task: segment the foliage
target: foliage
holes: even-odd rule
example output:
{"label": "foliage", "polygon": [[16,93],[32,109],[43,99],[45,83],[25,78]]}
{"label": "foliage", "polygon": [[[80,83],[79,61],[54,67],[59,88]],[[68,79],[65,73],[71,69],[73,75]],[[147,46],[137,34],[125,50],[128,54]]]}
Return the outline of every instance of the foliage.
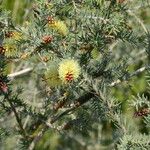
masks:
{"label": "foliage", "polygon": [[[25,20],[22,25],[15,25],[10,17],[10,13],[1,9],[0,12],[0,79],[0,110],[1,120],[0,135],[1,147],[5,149],[7,141],[13,134],[17,140],[13,147],[7,149],[59,149],[76,149],[76,145],[81,149],[93,150],[100,149],[148,149],[150,145],[149,136],[150,111],[149,94],[149,80],[147,77],[148,82],[146,91],[141,91],[133,92],[134,96],[127,92],[133,90],[133,79],[150,69],[149,59],[150,53],[150,35],[147,29],[148,24],[142,22],[135,13],[136,9],[149,8],[149,2],[143,2],[141,6],[139,1],[130,3],[119,0],[80,0],[82,1],[74,0],[70,1],[66,0],[52,0],[50,1],[36,0],[32,8],[30,17]],[[141,24],[140,29],[134,26],[135,22]],[[125,92],[123,98],[118,96],[121,91]],[[128,108],[125,112],[123,108],[126,101]],[[145,58],[141,59],[141,54]],[[53,141],[48,141],[50,137]],[[10,125],[9,121],[14,123]],[[149,71],[146,75],[149,76]]]}

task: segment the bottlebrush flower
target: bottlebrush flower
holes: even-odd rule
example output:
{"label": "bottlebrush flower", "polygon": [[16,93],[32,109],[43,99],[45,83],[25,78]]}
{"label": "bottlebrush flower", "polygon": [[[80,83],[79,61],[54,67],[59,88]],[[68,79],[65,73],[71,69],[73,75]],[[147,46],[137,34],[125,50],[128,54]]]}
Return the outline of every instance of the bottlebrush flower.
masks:
{"label": "bottlebrush flower", "polygon": [[8,57],[14,57],[18,55],[18,50],[14,42],[12,41],[8,41],[4,44],[3,48],[4,46],[5,52],[5,56]]}
{"label": "bottlebrush flower", "polygon": [[22,33],[18,32],[13,32],[13,38],[18,41],[22,39]]}
{"label": "bottlebrush flower", "polygon": [[61,61],[59,65],[58,71],[60,79],[64,82],[66,82],[64,83],[70,82],[78,78],[80,74],[80,72],[81,70],[79,65],[77,61],[72,59],[65,59]]}
{"label": "bottlebrush flower", "polygon": [[49,21],[48,24],[48,26],[52,28],[62,35],[65,36],[68,34],[68,29],[66,25],[63,21],[56,21],[52,20],[54,21]]}
{"label": "bottlebrush flower", "polygon": [[15,32],[11,31],[9,32],[7,32],[6,35],[7,38],[11,38],[18,41],[21,39],[22,39],[22,34],[19,32],[13,31]]}
{"label": "bottlebrush flower", "polygon": [[54,87],[61,85],[62,82],[59,77],[58,70],[58,65],[56,63],[52,63],[54,64],[51,64],[49,68],[45,73],[45,80],[49,86]]}
{"label": "bottlebrush flower", "polygon": [[91,56],[93,59],[97,59],[99,56],[100,55],[98,50],[95,48],[91,51]]}

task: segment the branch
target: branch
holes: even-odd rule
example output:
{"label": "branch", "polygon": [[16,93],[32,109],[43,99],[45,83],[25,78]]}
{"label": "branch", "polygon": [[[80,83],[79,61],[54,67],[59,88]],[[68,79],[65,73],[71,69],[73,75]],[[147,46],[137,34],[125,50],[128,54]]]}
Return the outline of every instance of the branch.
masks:
{"label": "branch", "polygon": [[12,78],[20,76],[28,73],[32,71],[34,69],[32,68],[26,68],[26,69],[13,73],[8,75],[9,78]]}
{"label": "branch", "polygon": [[74,110],[78,107],[85,103],[87,99],[88,100],[90,99],[95,95],[92,93],[88,93],[82,96],[78,99],[77,99],[72,107],[58,115],[54,117],[50,120],[50,123],[43,121],[45,124],[45,126],[43,128],[33,140],[29,147],[29,150],[33,150],[36,144],[37,143],[38,143],[41,138],[42,137],[44,133],[48,126],[48,128],[51,128],[56,129],[58,131],[60,130],[52,125],[54,123],[61,118],[66,115],[70,112]]}
{"label": "branch", "polygon": [[11,108],[14,113],[16,120],[22,133],[24,137],[27,137],[26,133],[24,129],[20,118],[17,112],[15,107],[11,101],[11,98],[10,100],[8,96],[5,96],[5,98],[8,102]]}
{"label": "branch", "polygon": [[130,15],[135,17],[135,18],[141,26],[145,32],[146,33],[148,33],[148,31],[145,26],[141,19],[136,16],[131,10],[128,10],[128,12]]}
{"label": "branch", "polygon": [[[92,92],[89,92],[84,95],[80,97],[76,100],[75,101],[72,105],[73,106],[60,114],[57,115],[51,119],[51,124],[52,124],[61,118],[66,115],[70,112],[71,112],[77,108],[81,106],[95,96],[96,95]],[[130,78],[139,74],[150,68],[150,66],[146,66],[148,67],[143,67],[130,74],[128,77],[122,80],[119,79],[113,82],[108,86],[112,87],[115,86],[124,81],[128,81]]]}
{"label": "branch", "polygon": [[150,68],[150,66],[147,66],[143,67],[130,74],[126,79],[122,80],[119,79],[111,83],[109,86],[112,87],[119,84],[120,83],[124,81],[126,81],[130,79],[130,78],[139,74]]}
{"label": "branch", "polygon": [[38,143],[41,138],[45,132],[45,131],[47,128],[47,126],[44,126],[40,132],[39,131],[36,137],[35,137],[29,146],[28,150],[33,150],[36,144],[37,143]]}
{"label": "branch", "polygon": [[80,97],[76,100],[75,101],[72,105],[72,107],[68,109],[60,114],[59,114],[51,119],[50,123],[51,121],[51,125],[52,124],[61,118],[65,115],[66,115],[70,112],[71,112],[85,103],[90,99],[93,97],[94,97],[94,93],[90,92]]}
{"label": "branch", "polygon": [[[29,147],[29,150],[33,150],[35,145],[36,145],[36,143],[40,140],[43,135],[45,130],[47,127],[52,128],[53,128],[53,125],[52,124],[59,120],[59,119],[73,111],[77,108],[81,106],[87,102],[96,95],[92,92],[89,92],[85,94],[80,97],[76,100],[75,101],[72,105],[71,108],[70,108],[63,112],[53,117],[50,121],[50,123],[46,122],[45,123],[46,125],[39,133],[34,139]],[[147,69],[150,68],[150,66],[146,66],[148,67],[143,67],[130,74],[126,79],[127,81],[128,80],[132,77],[137,75],[143,72]],[[117,80],[113,82],[110,85],[110,87],[112,87],[124,81],[126,80],[124,80]],[[64,128],[66,127],[65,125]],[[56,129],[59,131],[57,128]]]}

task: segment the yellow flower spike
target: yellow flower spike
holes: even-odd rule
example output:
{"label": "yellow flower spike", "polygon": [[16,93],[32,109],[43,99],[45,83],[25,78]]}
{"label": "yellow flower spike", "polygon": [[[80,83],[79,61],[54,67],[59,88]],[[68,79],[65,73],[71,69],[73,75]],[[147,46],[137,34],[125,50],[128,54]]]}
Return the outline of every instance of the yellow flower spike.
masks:
{"label": "yellow flower spike", "polygon": [[22,39],[22,34],[18,32],[13,32],[13,39],[17,40],[18,41]]}
{"label": "yellow flower spike", "polygon": [[22,33],[15,31],[11,31],[7,32],[5,36],[7,37],[5,38],[11,38],[13,40],[18,40],[18,41],[22,39]]}
{"label": "yellow flower spike", "polygon": [[62,83],[62,82],[59,77],[58,72],[58,67],[56,63],[52,63],[54,64],[51,64],[49,68],[45,73],[45,81],[48,83],[46,84],[52,87],[55,87],[61,85]]}
{"label": "yellow flower spike", "polygon": [[68,34],[68,29],[66,25],[63,21],[54,21],[51,23],[50,21],[49,26],[50,27],[52,28],[62,35],[65,36]]}
{"label": "yellow flower spike", "polygon": [[15,44],[13,43],[6,43],[8,44],[4,44],[5,54],[6,57],[16,57],[18,54],[18,50]]}
{"label": "yellow flower spike", "polygon": [[95,48],[91,51],[91,55],[93,59],[97,59],[100,55],[99,51]]}
{"label": "yellow flower spike", "polygon": [[78,78],[80,74],[81,70],[81,69],[77,61],[72,59],[65,59],[61,61],[59,65],[58,71],[60,79],[65,83],[67,83],[72,81]]}

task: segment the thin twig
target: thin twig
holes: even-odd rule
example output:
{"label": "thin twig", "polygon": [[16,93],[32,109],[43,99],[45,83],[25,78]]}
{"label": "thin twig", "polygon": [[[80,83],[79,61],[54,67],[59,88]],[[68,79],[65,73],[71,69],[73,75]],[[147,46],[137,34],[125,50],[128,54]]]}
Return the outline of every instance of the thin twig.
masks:
{"label": "thin twig", "polygon": [[145,33],[149,34],[148,33],[148,31],[145,26],[141,19],[136,16],[131,10],[128,10],[128,12],[130,15],[135,17],[135,18],[142,27],[144,29]]}
{"label": "thin twig", "polygon": [[26,137],[26,133],[24,129],[20,118],[17,112],[15,107],[11,101],[11,99],[7,96],[5,96],[5,98],[8,102],[11,107],[11,108],[14,113],[15,117],[20,129],[21,130],[24,137]]}
{"label": "thin twig", "polygon": [[28,73],[32,71],[34,69],[32,68],[28,68],[24,69],[20,71],[13,73],[9,74],[8,77],[11,78],[17,77]]}
{"label": "thin twig", "polygon": [[130,74],[125,80],[121,80],[119,79],[115,81],[110,84],[110,87],[112,87],[122,82],[122,81],[126,81],[130,79],[130,78],[139,74],[150,68],[150,66],[147,66],[143,67]]}
{"label": "thin twig", "polygon": [[29,150],[33,150],[36,144],[41,138],[45,132],[45,131],[47,128],[45,125],[40,132],[39,132],[30,145],[28,149]]}
{"label": "thin twig", "polygon": [[38,51],[37,53],[42,63],[47,67],[47,64],[44,62],[42,57]]}

